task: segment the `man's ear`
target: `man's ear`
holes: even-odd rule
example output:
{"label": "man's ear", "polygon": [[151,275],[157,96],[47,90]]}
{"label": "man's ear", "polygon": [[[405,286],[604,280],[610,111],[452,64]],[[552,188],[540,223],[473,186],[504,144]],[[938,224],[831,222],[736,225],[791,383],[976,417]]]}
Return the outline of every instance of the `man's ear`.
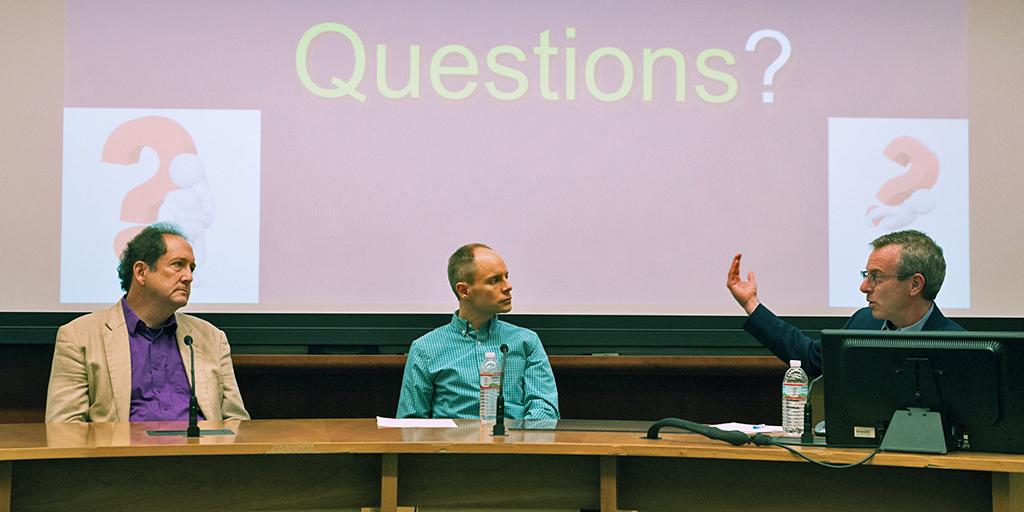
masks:
{"label": "man's ear", "polygon": [[146,276],[150,270],[148,266],[142,261],[137,261],[132,265],[133,277],[134,281],[144,286]]}
{"label": "man's ear", "polygon": [[468,283],[462,282],[458,282],[455,286],[456,292],[459,299],[462,300],[468,298],[470,285]]}
{"label": "man's ear", "polygon": [[925,285],[925,278],[921,273],[916,273],[910,278],[911,282],[911,287],[910,291],[911,295],[919,295],[923,294],[923,290]]}

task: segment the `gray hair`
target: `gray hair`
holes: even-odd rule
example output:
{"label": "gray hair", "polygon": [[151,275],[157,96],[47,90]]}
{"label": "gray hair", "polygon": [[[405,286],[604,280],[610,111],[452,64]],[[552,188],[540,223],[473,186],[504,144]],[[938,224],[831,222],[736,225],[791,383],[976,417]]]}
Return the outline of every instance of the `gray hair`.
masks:
{"label": "gray hair", "polygon": [[945,277],[946,263],[944,259],[942,249],[925,233],[915,230],[904,230],[883,235],[877,238],[870,243],[875,250],[891,245],[896,245],[901,248],[897,271],[899,280],[906,279],[919,272],[925,279],[925,285],[923,291],[923,297],[928,300],[934,300],[939,292]]}

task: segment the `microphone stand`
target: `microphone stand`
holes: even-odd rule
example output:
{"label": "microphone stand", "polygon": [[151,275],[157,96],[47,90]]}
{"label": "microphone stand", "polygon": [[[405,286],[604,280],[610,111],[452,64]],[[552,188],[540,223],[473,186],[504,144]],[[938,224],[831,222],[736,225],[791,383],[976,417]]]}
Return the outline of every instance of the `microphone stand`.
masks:
{"label": "microphone stand", "polygon": [[803,431],[800,439],[802,443],[814,443],[814,436],[812,414],[812,404],[811,397],[814,386],[822,377],[820,376],[811,380],[808,387],[808,393],[807,400],[804,406],[803,419]]}
{"label": "microphone stand", "polygon": [[235,432],[225,428],[219,429],[214,429],[208,428],[202,432],[198,425],[198,416],[199,410],[198,401],[196,393],[196,381],[193,340],[191,336],[187,335],[183,337],[183,342],[189,347],[190,357],[191,381],[191,390],[189,404],[189,417],[187,429],[183,430],[147,430],[147,434],[151,436],[184,436],[188,438],[198,438],[202,435],[208,436],[229,435],[235,435]]}
{"label": "microphone stand", "polygon": [[492,436],[506,436],[504,421],[505,417],[504,406],[504,381],[505,365],[509,348],[507,344],[502,344],[500,348],[502,355],[502,359],[500,368],[499,389],[499,394],[496,401],[496,422],[492,431]]}
{"label": "microphone stand", "polygon": [[191,385],[189,409],[189,420],[186,433],[186,437],[193,438],[198,438],[202,434],[198,425],[198,403],[196,394],[194,354],[193,341],[191,336],[186,335],[183,342],[189,347],[190,355],[191,381]]}

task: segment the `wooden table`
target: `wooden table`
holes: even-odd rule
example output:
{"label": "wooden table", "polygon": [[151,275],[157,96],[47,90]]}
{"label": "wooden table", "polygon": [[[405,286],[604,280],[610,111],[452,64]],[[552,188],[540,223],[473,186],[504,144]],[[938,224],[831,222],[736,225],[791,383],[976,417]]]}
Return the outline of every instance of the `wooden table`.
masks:
{"label": "wooden table", "polygon": [[[458,429],[378,429],[372,419],[336,419],[332,420],[270,420],[220,423],[200,422],[204,428],[231,428],[237,435],[192,439],[148,436],[148,429],[182,428],[182,424],[0,424],[0,510],[266,510],[377,507],[390,511],[400,506],[490,507],[669,510],[860,510],[999,511],[1024,510],[1024,456],[963,452],[941,456],[880,453],[868,466],[850,470],[833,470],[816,467],[777,447],[734,446],[689,434],[664,434],[662,440],[648,440],[633,432],[553,431],[513,431],[505,438],[493,438],[474,421],[458,420]],[[828,462],[849,463],[865,457],[866,450],[805,447],[804,453]]]}

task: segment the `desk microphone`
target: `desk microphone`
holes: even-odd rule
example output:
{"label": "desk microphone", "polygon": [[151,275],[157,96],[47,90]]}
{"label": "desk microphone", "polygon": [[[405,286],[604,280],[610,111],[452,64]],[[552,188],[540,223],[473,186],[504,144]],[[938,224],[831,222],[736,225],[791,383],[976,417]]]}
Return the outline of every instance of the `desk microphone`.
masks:
{"label": "desk microphone", "polygon": [[505,417],[504,408],[504,381],[505,365],[509,348],[508,345],[503,343],[500,347],[500,351],[502,355],[499,373],[499,394],[496,401],[496,422],[492,431],[492,436],[506,436],[504,422]]}
{"label": "desk microphone", "polygon": [[196,393],[194,356],[193,339],[190,335],[186,335],[183,340],[185,344],[189,347],[190,355],[191,387],[189,409],[189,420],[186,433],[186,437],[192,438],[196,438],[200,437],[200,429],[197,424],[198,420],[198,403]]}
{"label": "desk microphone", "polygon": [[801,437],[801,443],[814,443],[814,436],[812,416],[812,403],[811,398],[814,385],[823,377],[820,376],[811,380],[808,387],[808,392],[807,401],[805,402],[803,414],[803,431]]}

